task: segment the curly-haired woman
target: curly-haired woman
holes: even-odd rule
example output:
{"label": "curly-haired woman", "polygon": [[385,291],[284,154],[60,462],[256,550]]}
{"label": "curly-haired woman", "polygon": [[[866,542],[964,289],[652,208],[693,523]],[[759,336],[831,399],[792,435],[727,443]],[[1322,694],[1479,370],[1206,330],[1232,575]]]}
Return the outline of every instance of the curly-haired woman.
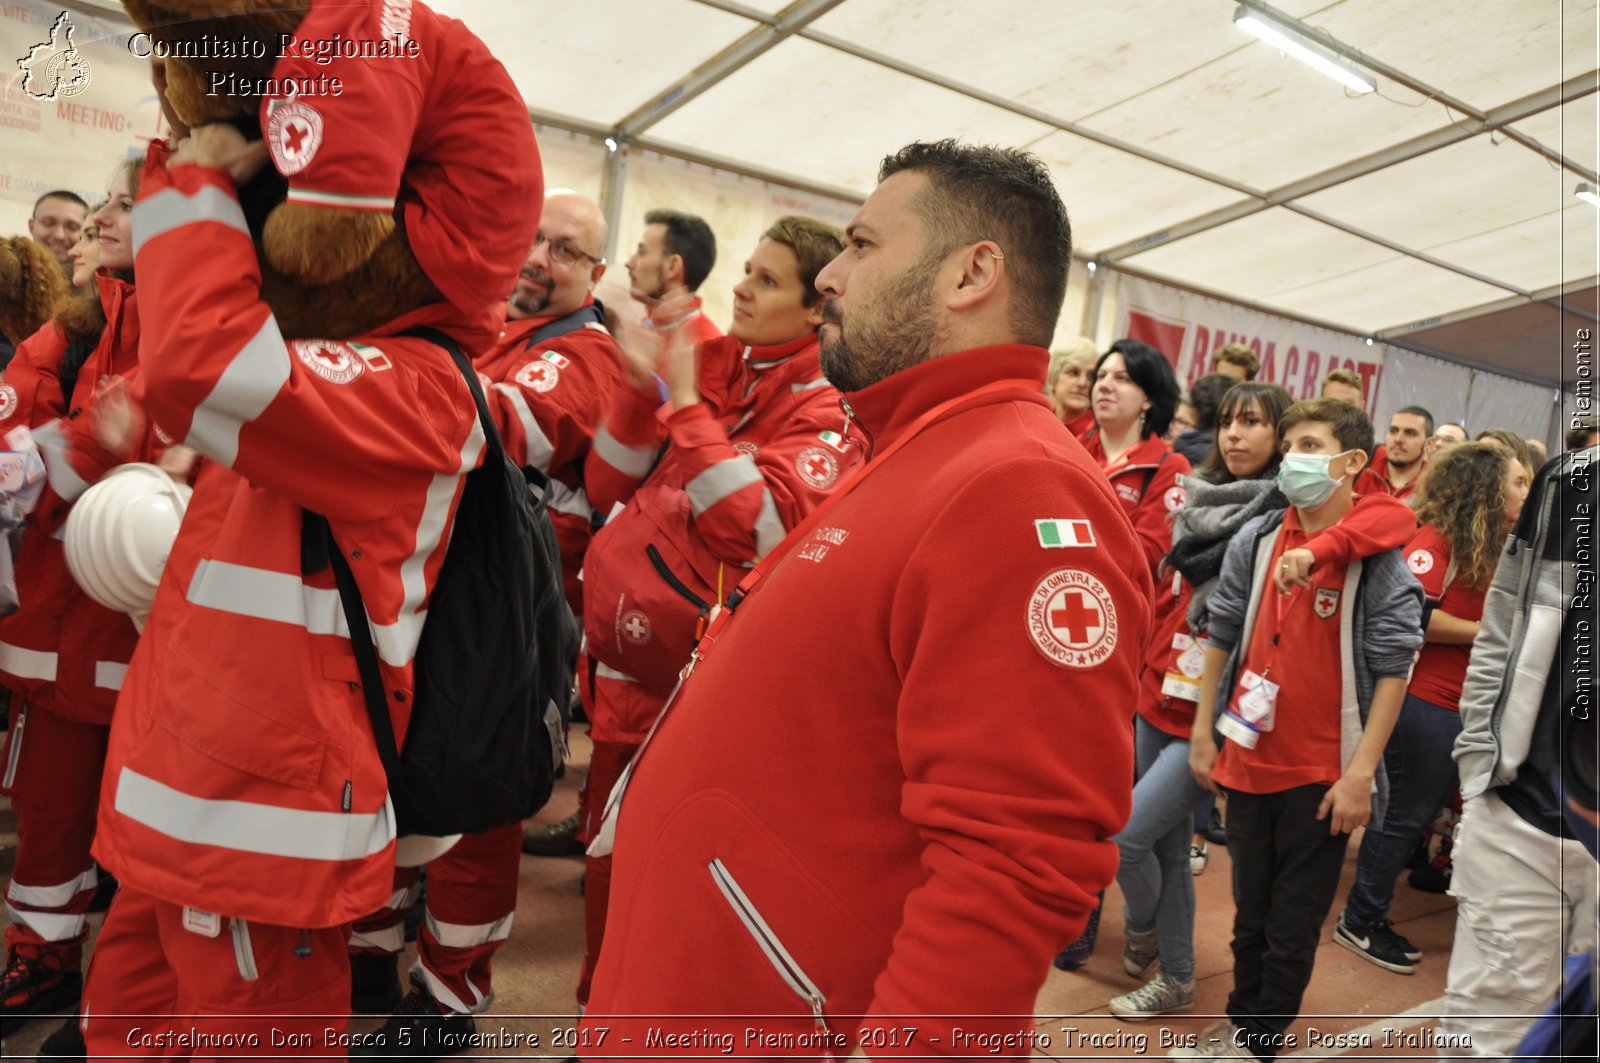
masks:
{"label": "curly-haired woman", "polygon": [[1530,486],[1526,466],[1499,443],[1479,442],[1454,446],[1437,457],[1413,500],[1420,527],[1405,549],[1408,565],[1427,595],[1426,634],[1398,722],[1384,754],[1391,795],[1382,826],[1367,828],[1359,852],[1356,876],[1334,934],[1335,941],[1381,967],[1399,973],[1411,974],[1422,953],[1391,928],[1388,913],[1396,879],[1414,849],[1422,825],[1448,798],[1458,783],[1451,749],[1461,729],[1458,708],[1470,652],[1483,613],[1484,596],[1495,571],[1506,534],[1519,515]]}

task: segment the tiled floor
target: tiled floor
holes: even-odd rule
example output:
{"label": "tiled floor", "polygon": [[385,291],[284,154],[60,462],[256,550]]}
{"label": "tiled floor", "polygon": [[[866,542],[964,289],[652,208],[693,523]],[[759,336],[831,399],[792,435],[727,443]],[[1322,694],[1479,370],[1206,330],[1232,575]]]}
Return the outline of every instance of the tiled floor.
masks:
{"label": "tiled floor", "polygon": [[[1072,974],[1052,970],[1037,1001],[1038,1055],[1061,1059],[1162,1055],[1179,1037],[1196,1034],[1217,1018],[1231,985],[1229,860],[1225,848],[1212,845],[1210,865],[1196,881],[1199,914],[1196,926],[1198,999],[1194,1013],[1144,1024],[1111,1018],[1106,1002],[1136,985],[1121,969],[1122,919],[1116,887],[1108,893],[1097,953],[1084,970]],[[1417,1044],[1419,1028],[1432,1025],[1443,986],[1454,921],[1454,903],[1447,897],[1416,892],[1401,882],[1392,913],[1398,928],[1426,954],[1413,977],[1380,970],[1331,942],[1332,915],[1318,951],[1315,975],[1305,1001],[1306,1016],[1291,1029],[1297,1045],[1285,1053],[1310,1057],[1338,1054],[1338,1046],[1309,1043],[1311,1027],[1328,1036],[1359,1031],[1371,1039],[1371,1046],[1350,1050],[1351,1057],[1434,1056],[1433,1049]],[[572,993],[582,952],[581,858],[545,859],[524,856],[522,860],[519,906],[510,939],[494,960],[496,1001],[488,1014],[479,1018],[480,1030],[506,1030],[540,1036],[540,1052],[560,1058],[573,1054],[558,1043],[572,1018]],[[57,1022],[41,1019],[5,1032],[4,1056],[29,1058]],[[578,770],[571,770],[537,822],[560,819],[575,807]],[[574,766],[580,770],[590,753],[586,737],[573,734]],[[0,819],[0,848],[14,827],[8,806]],[[1352,877],[1357,846],[1351,845],[1345,868],[1345,884]],[[358,1023],[357,1030],[377,1025],[371,1018]]]}

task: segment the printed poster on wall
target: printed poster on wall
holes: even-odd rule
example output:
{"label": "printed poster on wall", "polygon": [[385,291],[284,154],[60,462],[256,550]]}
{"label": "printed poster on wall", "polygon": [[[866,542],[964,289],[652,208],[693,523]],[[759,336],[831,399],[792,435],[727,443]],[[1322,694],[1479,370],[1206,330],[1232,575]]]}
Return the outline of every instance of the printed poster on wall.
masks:
{"label": "printed poster on wall", "polygon": [[1379,407],[1387,345],[1380,343],[1369,344],[1362,337],[1314,326],[1125,274],[1118,274],[1117,336],[1140,340],[1160,349],[1174,365],[1180,386],[1187,393],[1193,382],[1210,369],[1213,354],[1228,343],[1241,343],[1251,348],[1262,361],[1257,378],[1281,384],[1295,399],[1315,397],[1326,374],[1336,368],[1351,368],[1363,381],[1367,413],[1372,417]]}
{"label": "printed poster on wall", "polygon": [[151,80],[148,51],[130,40],[131,26],[116,13],[103,13],[47,0],[0,0],[0,177],[0,236],[24,231],[37,196],[58,189],[72,191],[92,204],[104,199],[108,180],[119,162],[142,149],[142,141],[163,133],[160,114]]}

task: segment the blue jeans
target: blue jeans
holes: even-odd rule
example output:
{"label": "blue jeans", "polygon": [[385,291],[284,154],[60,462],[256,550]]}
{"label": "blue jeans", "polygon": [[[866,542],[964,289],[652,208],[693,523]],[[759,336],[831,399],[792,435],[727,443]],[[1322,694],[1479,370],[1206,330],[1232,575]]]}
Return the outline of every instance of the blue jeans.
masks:
{"label": "blue jeans", "polygon": [[1348,895],[1343,915],[1347,925],[1368,926],[1387,919],[1397,877],[1418,845],[1421,828],[1442,807],[1458,784],[1457,768],[1450,751],[1462,728],[1457,712],[1408,694],[1383,757],[1391,792],[1383,825],[1366,829],[1359,851],[1355,880]]}
{"label": "blue jeans", "polygon": [[1125,900],[1124,914],[1127,928],[1142,933],[1156,930],[1161,971],[1178,981],[1191,981],[1194,973],[1193,933],[1195,906],[1193,875],[1189,858],[1193,809],[1209,795],[1194,779],[1188,764],[1190,742],[1159,730],[1141,717],[1136,718],[1136,776],[1131,817],[1124,830],[1114,838],[1121,854],[1117,879]]}

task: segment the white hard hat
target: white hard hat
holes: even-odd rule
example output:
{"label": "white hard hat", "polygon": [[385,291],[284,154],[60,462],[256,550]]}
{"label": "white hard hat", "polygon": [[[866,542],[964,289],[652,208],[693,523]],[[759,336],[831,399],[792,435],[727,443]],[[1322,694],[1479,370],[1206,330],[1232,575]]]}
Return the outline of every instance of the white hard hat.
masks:
{"label": "white hard hat", "polygon": [[115,468],[81,495],[69,513],[64,532],[64,548],[69,568],[87,595],[104,607],[131,615],[139,627],[151,608],[162,572],[193,490],[152,464],[132,463]]}
{"label": "white hard hat", "polygon": [[398,836],[396,844],[396,864],[401,867],[419,867],[431,862],[450,850],[462,838],[461,833],[444,836],[413,835]]}

